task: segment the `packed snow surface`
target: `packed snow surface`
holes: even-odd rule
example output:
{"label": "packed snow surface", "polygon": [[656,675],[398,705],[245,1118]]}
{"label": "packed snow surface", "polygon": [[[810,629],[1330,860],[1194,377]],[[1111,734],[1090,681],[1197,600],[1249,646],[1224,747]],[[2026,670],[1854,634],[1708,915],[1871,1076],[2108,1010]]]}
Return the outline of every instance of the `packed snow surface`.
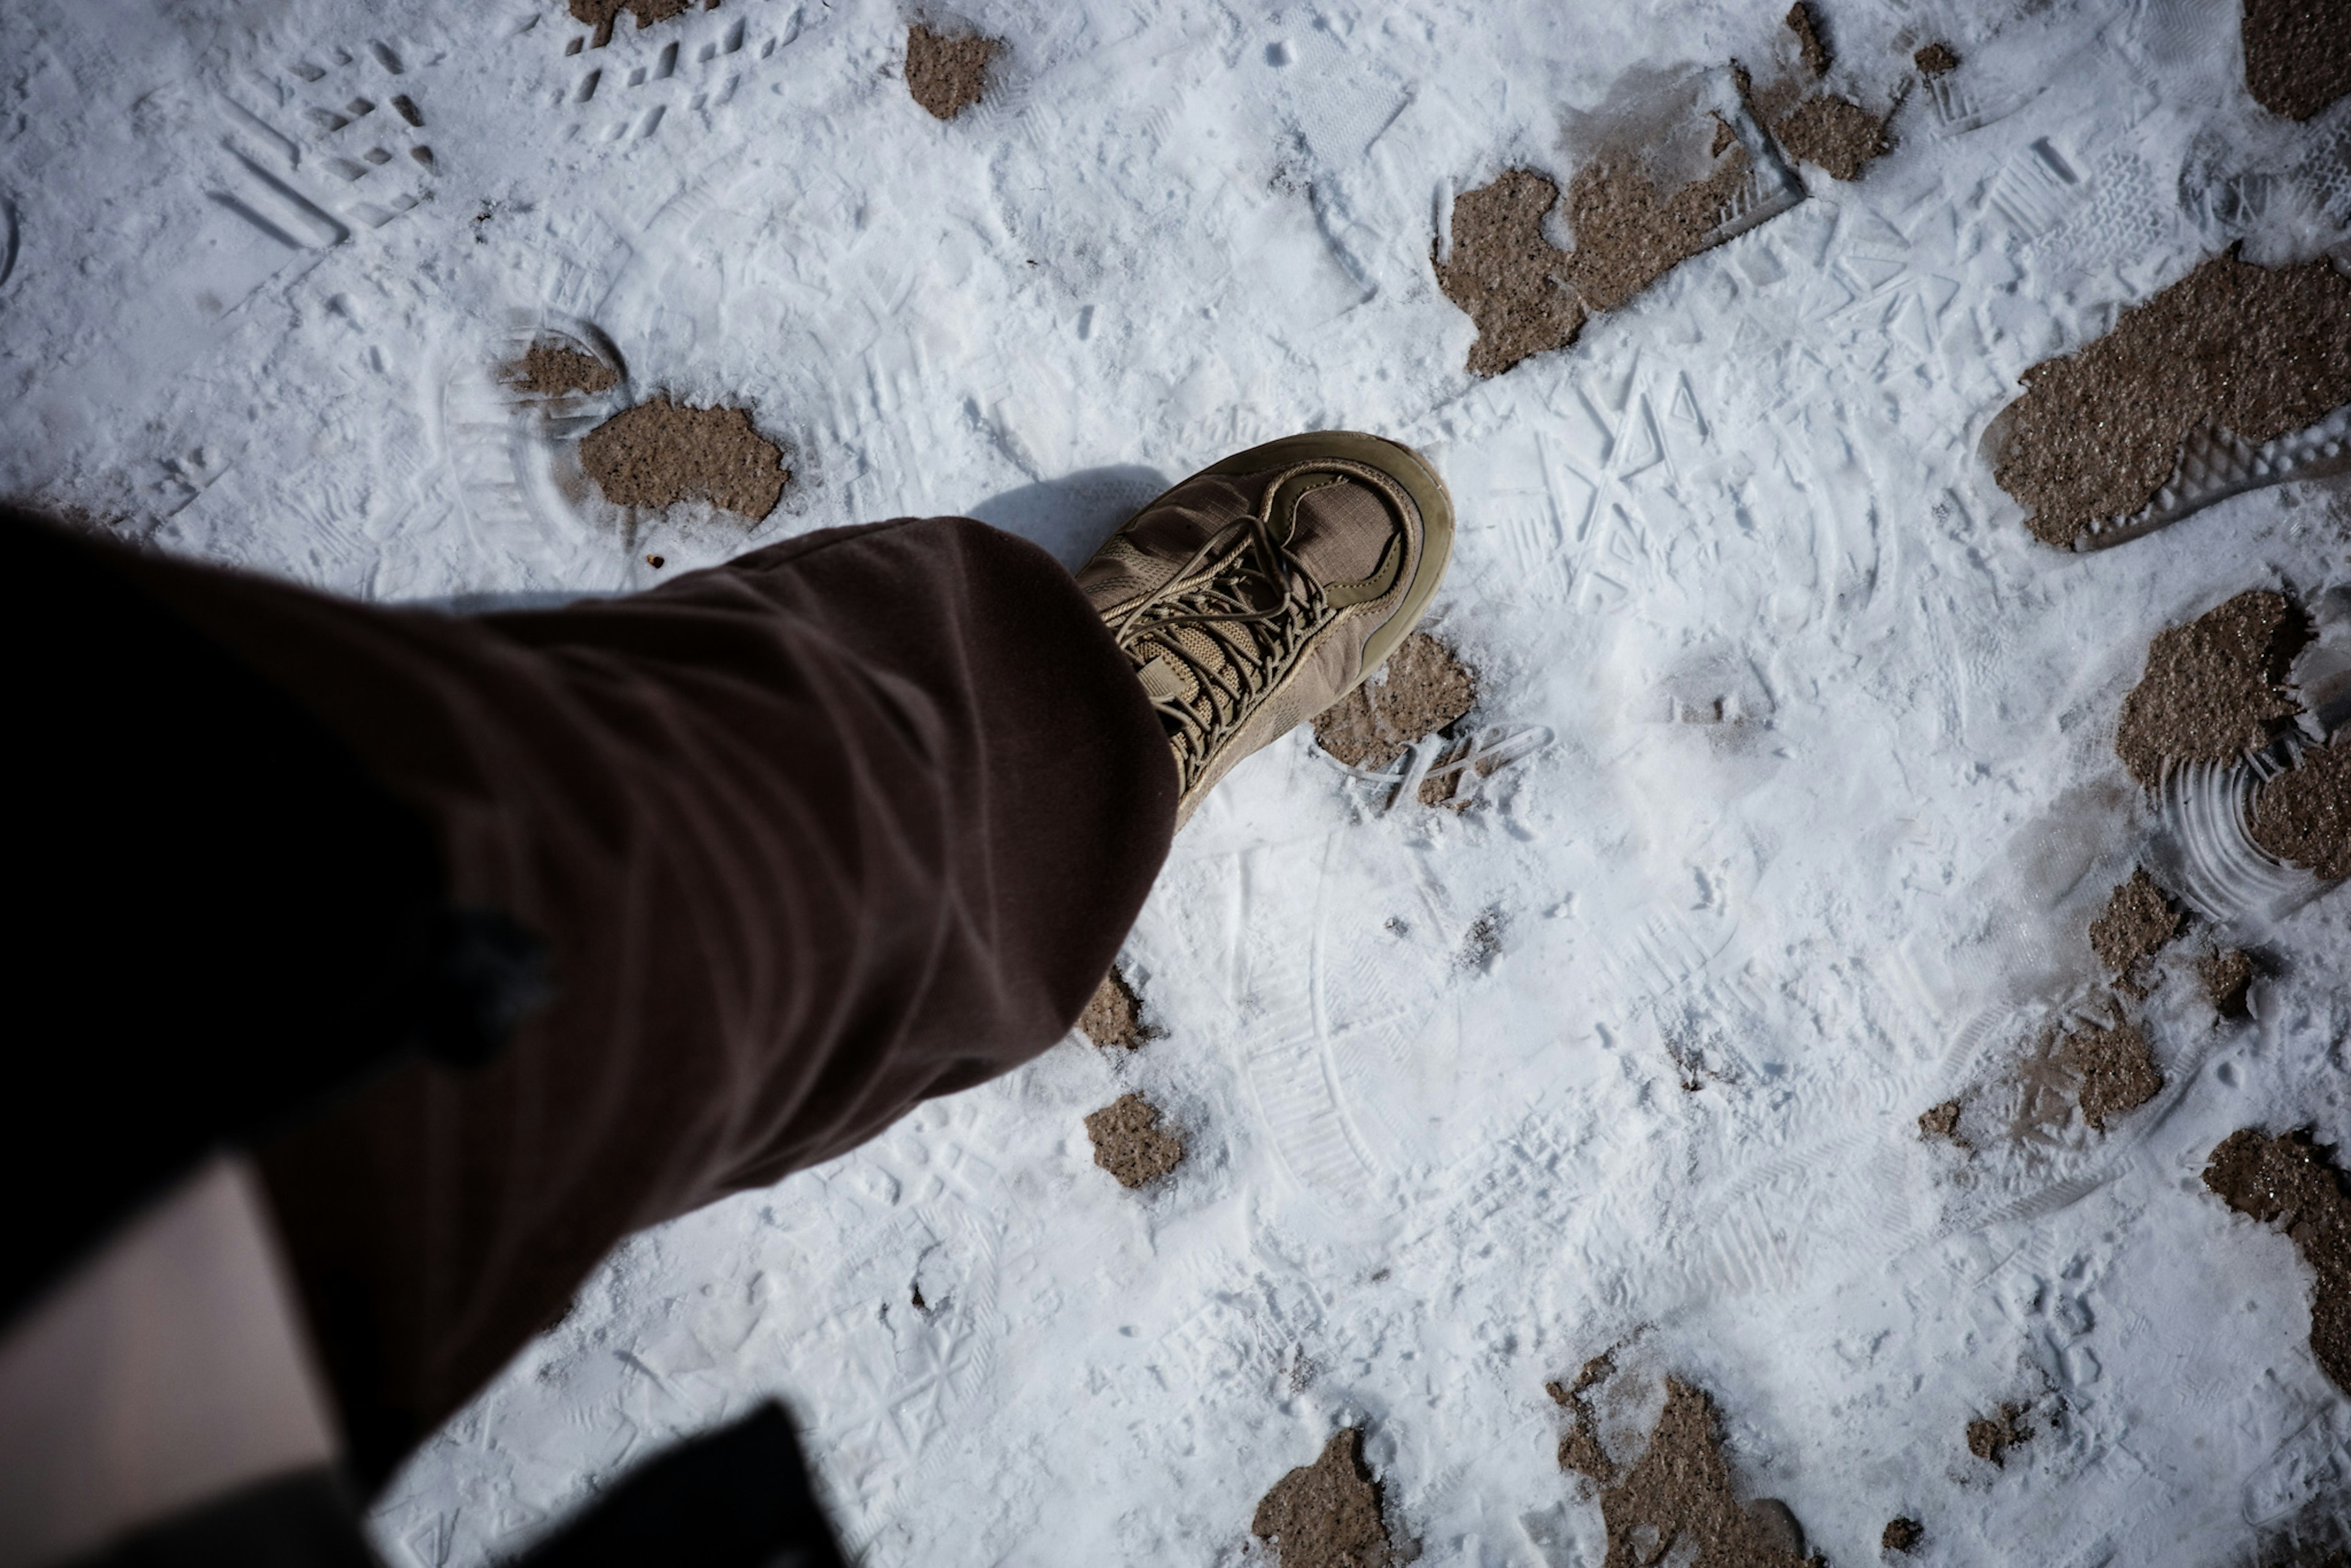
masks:
{"label": "packed snow surface", "polygon": [[[1728,105],[1729,68],[1797,69],[1778,4],[1226,6],[972,0],[950,16],[872,0],[734,0],[592,43],[554,0],[8,1],[0,33],[0,486],[153,546],[384,601],[515,604],[631,589],[822,525],[967,511],[1081,560],[1129,505],[1228,450],[1310,426],[1368,428],[1422,445],[1452,484],[1463,530],[1431,627],[1479,672],[1473,731],[1499,762],[1443,806],[1339,767],[1302,730],[1238,768],[1182,836],[1122,962],[1159,1035],[1131,1053],[1069,1040],[1008,1079],[924,1108],[862,1151],[638,1237],[381,1498],[371,1529],[393,1563],[476,1565],[508,1552],[663,1444],[780,1395],[805,1428],[842,1533],[872,1565],[1250,1561],[1257,1500],[1349,1426],[1424,1563],[1596,1565],[1603,1525],[1543,1386],[1611,1348],[1657,1408],[1669,1375],[1712,1396],[1743,1495],[1782,1499],[1833,1562],[1873,1562],[1889,1519],[1921,1521],[1918,1563],[2228,1563],[2351,1496],[2351,1404],[2311,1356],[2306,1272],[2288,1239],[2230,1210],[2199,1179],[2209,1152],[2240,1126],[2350,1134],[2351,902],[2238,842],[2249,776],[2207,767],[2143,791],[2111,747],[2151,637],[2249,588],[2289,591],[2321,623],[2304,668],[2348,669],[2351,496],[2340,479],[2259,485],[2111,550],[2064,553],[2034,541],[1980,450],[2019,376],[2237,240],[2262,265],[2347,254],[2351,99],[2299,125],[2250,100],[2230,4],[1827,0],[1833,89],[1891,120],[1893,148],[1850,183],[1799,165],[1787,205],[1493,380],[1463,369],[1475,332],[1431,270],[1454,194],[1526,166],[1560,186],[1660,102]],[[703,503],[626,513],[581,476],[578,436],[653,396],[746,409],[793,475],[763,522]],[[2050,1027],[2116,1005],[2145,1030],[2164,1087],[2126,1114],[1958,1145],[1920,1136],[1922,1111],[2006,1082]],[[2177,964],[2223,945],[2262,955],[2249,1022],[2220,1022],[2183,967],[2116,1003],[2085,927],[2143,862],[2194,917]],[[907,92],[908,22],[1002,38],[980,103],[942,122]],[[1175,1172],[1132,1192],[1094,1165],[1083,1117],[1137,1091],[1186,1141]],[[626,370],[549,412],[503,369],[553,338]],[[2018,1405],[2033,1429],[1996,1467],[1969,1452],[1967,1428]],[[1940,41],[1961,64],[1924,81],[1912,53]]]}

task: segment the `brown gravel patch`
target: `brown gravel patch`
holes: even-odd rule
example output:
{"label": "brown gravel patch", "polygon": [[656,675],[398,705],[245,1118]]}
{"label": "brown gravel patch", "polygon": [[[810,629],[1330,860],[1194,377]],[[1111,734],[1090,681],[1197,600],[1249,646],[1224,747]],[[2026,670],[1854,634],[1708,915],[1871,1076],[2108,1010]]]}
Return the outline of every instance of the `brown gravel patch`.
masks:
{"label": "brown gravel patch", "polygon": [[938,120],[948,120],[980,101],[985,92],[987,69],[994,57],[1006,47],[1001,39],[973,35],[947,36],[916,24],[909,27],[905,60],[905,79],[910,94],[918,104]]}
{"label": "brown gravel patch", "polygon": [[1562,251],[1543,233],[1544,219],[1562,203],[1558,188],[1547,176],[1529,169],[1510,170],[1489,184],[1458,194],[1452,206],[1450,259],[1437,261],[1444,247],[1431,249],[1439,288],[1479,328],[1466,367],[1478,375],[1498,375],[1531,355],[1572,345],[1590,313],[1620,308],[1683,261],[1721,242],[1725,212],[1750,182],[1751,160],[1729,122],[1711,113],[1678,129],[1660,127],[1657,133],[1670,142],[1687,129],[1693,156],[1703,141],[1708,168],[1696,178],[1658,181],[1653,167],[1665,150],[1646,141],[1591,158],[1571,179],[1563,207],[1574,248]]}
{"label": "brown gravel patch", "polygon": [[2305,749],[2291,770],[2264,783],[2256,798],[2251,831],[2256,843],[2277,858],[2306,868],[2330,882],[2351,876],[2351,727],[2338,731],[2326,745]]}
{"label": "brown gravel patch", "polygon": [[2077,1105],[2091,1128],[2103,1133],[2108,1122],[2150,1101],[2165,1084],[2144,1033],[2136,1024],[2125,1022],[2108,1026],[2085,1024],[2061,1037],[2052,1056],[2053,1064],[2078,1078]]}
{"label": "brown gravel patch", "polygon": [[1569,1409],[1574,1424],[1559,1449],[1562,1467],[1589,1478],[1598,1489],[1608,1544],[1604,1568],[1640,1568],[1667,1561],[1690,1568],[1805,1568],[1823,1560],[1803,1555],[1802,1531],[1783,1503],[1769,1498],[1740,1505],[1720,1445],[1716,1410],[1707,1393],[1677,1378],[1667,1378],[1666,1404],[1639,1458],[1625,1467],[1610,1458],[1593,1429],[1587,1389],[1614,1371],[1607,1357],[1589,1363],[1572,1391],[1550,1385],[1552,1396]]}
{"label": "brown gravel patch", "polygon": [[2234,1133],[2213,1150],[2203,1176],[2207,1186],[2237,1211],[2283,1229],[2294,1243],[2313,1274],[2310,1306],[2312,1351],[2327,1375],[2344,1392],[2351,1395],[2351,1189],[2327,1151],[2302,1131],[2272,1137],[2250,1127]]}
{"label": "brown gravel patch", "polygon": [[2151,788],[2159,783],[2168,762],[2227,762],[2268,743],[2277,727],[2299,712],[2301,706],[2283,689],[2289,665],[2311,634],[2307,618],[2284,594],[2264,589],[2240,593],[2191,622],[2164,631],[2152,640],[2142,677],[2122,703],[2115,746],[2135,779]]}
{"label": "brown gravel patch", "polygon": [[1108,1106],[1088,1115],[1084,1123],[1093,1145],[1095,1163],[1128,1187],[1138,1187],[1168,1173],[1181,1162],[1186,1150],[1181,1134],[1160,1130],[1161,1112],[1137,1093],[1130,1092]]}
{"label": "brown gravel patch", "polygon": [[1815,79],[1824,76],[1833,63],[1833,55],[1825,40],[1818,15],[1807,0],[1797,0],[1784,18],[1784,24],[1797,37],[1804,70]]}
{"label": "brown gravel patch", "polygon": [[1919,1543],[1924,1535],[1923,1528],[1917,1521],[1905,1517],[1898,1517],[1887,1522],[1881,1535],[1881,1551],[1909,1552]]}
{"label": "brown gravel patch", "polygon": [[1077,1027],[1099,1048],[1134,1050],[1158,1034],[1143,1021],[1139,998],[1126,979],[1114,969],[1108,973],[1082,1012]]}
{"label": "brown gravel patch", "polygon": [[1811,95],[1771,125],[1772,133],[1791,157],[1818,166],[1837,181],[1857,181],[1869,162],[1892,150],[1887,118],[1873,114],[1851,99],[1825,92]]}
{"label": "brown gravel patch", "polygon": [[594,393],[610,390],[620,383],[620,372],[593,355],[556,340],[545,340],[534,342],[520,360],[508,366],[508,383],[526,394],[556,395],[577,392]]}
{"label": "brown gravel patch", "polygon": [[618,506],[659,508],[698,498],[756,521],[772,513],[790,476],[778,447],[757,432],[746,409],[725,407],[695,410],[661,396],[622,412],[590,433],[580,444],[580,463],[607,499]]}
{"label": "brown gravel patch", "polygon": [[2273,270],[2241,261],[2232,248],[2121,316],[2111,331],[2072,354],[2032,366],[2020,379],[2027,392],[2000,416],[2005,427],[1993,471],[1997,484],[2028,508],[2031,531],[2049,544],[2068,547],[2090,536],[2095,526],[2129,517],[2144,510],[2179,469],[2184,442],[2199,425],[2217,424],[2256,445],[2314,423],[2351,398],[2351,280],[2325,259]]}
{"label": "brown gravel patch", "polygon": [[2030,1440],[2034,1430],[2024,1418],[2027,1413],[2026,1406],[2005,1404],[1998,1416],[1972,1420],[1966,1428],[1966,1440],[1970,1452],[1999,1468],[2004,1468],[2006,1453],[2013,1446]]}
{"label": "brown gravel patch", "polygon": [[1913,56],[1914,65],[1922,76],[1929,79],[1938,78],[1958,68],[1961,58],[1948,42],[1936,41],[1918,48]]}
{"label": "brown gravel patch", "polygon": [[1565,259],[1564,275],[1591,311],[1619,308],[1681,262],[1711,246],[1724,208],[1746,183],[1750,166],[1748,155],[1724,126],[1713,143],[1719,167],[1704,178],[1689,182],[1670,193],[1664,193],[1636,167],[1594,162],[1581,169],[1571,183],[1568,215],[1576,248]]}
{"label": "brown gravel patch", "polygon": [[1586,308],[1564,279],[1567,256],[1546,238],[1541,225],[1560,196],[1554,182],[1533,170],[1507,171],[1489,184],[1458,194],[1452,207],[1450,260],[1437,260],[1438,247],[1432,246],[1432,258],[1440,291],[1471,318],[1479,333],[1468,354],[1467,369],[1481,377],[1499,374],[1532,355],[1573,344],[1585,319]]}
{"label": "brown gravel patch", "polygon": [[2252,955],[2242,950],[2230,949],[2212,952],[2199,961],[2197,973],[2213,1007],[2221,1017],[2233,1019],[2248,1016],[2247,999],[2251,983],[2259,971]]}
{"label": "brown gravel patch", "polygon": [[1416,743],[1446,728],[1469,712],[1477,699],[1478,675],[1444,643],[1429,634],[1416,632],[1400,643],[1383,668],[1313,721],[1316,743],[1348,767],[1376,769],[1392,764]]}
{"label": "brown gravel patch", "polygon": [[2089,925],[2089,936],[2094,951],[2114,974],[2120,975],[2172,940],[2180,931],[2184,916],[2141,867],[2114,891],[2104,912]]}
{"label": "brown gravel patch", "polygon": [[1258,1503],[1251,1524],[1251,1534],[1272,1544],[1280,1568],[1385,1568],[1396,1560],[1383,1514],[1382,1487],[1370,1474],[1361,1457],[1361,1430],[1348,1427],[1332,1436],[1313,1465],[1291,1469]]}
{"label": "brown gravel patch", "polygon": [[2351,88],[2351,23],[2338,0],[2243,0],[2241,32],[2248,90],[2256,100],[2274,113],[2297,120],[2307,120]]}
{"label": "brown gravel patch", "polygon": [[633,13],[638,29],[680,16],[692,8],[693,0],[569,0],[569,12],[574,19],[595,28],[592,47],[601,48],[607,46],[620,13]]}

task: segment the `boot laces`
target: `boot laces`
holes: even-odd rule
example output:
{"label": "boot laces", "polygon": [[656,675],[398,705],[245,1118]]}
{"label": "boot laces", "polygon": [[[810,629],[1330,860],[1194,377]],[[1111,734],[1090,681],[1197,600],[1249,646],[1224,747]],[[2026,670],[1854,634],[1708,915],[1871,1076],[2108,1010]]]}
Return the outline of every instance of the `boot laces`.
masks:
{"label": "boot laces", "polygon": [[[1217,748],[1245,723],[1326,615],[1322,588],[1272,536],[1264,518],[1250,514],[1217,531],[1163,587],[1112,618],[1110,630],[1139,672],[1158,658],[1189,674],[1194,693],[1155,698],[1154,706],[1166,724],[1186,789]],[[1175,633],[1190,627],[1207,648]]]}

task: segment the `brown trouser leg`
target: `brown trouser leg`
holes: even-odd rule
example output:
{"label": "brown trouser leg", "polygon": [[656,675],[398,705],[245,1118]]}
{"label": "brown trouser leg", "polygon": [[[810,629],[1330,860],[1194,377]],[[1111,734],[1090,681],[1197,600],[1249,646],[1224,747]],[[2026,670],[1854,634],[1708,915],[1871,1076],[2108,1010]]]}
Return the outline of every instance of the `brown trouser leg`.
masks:
{"label": "brown trouser leg", "polygon": [[968,519],[935,518],[818,532],[632,597],[542,612],[461,617],[360,606],[248,578],[141,558],[120,568],[184,621],[319,717],[438,837],[453,903],[511,915],[551,947],[555,995],[489,1066],[471,1072],[412,1063],[265,1148],[261,1161],[364,1479],[373,1483],[562,1310],[587,1272],[623,1234],[833,1156],[872,1136],[921,1099],[974,1086],[1032,1057],[1065,1033],[1113,956],[1167,850],[1177,782],[1159,723],[1085,599],[1043,550]]}

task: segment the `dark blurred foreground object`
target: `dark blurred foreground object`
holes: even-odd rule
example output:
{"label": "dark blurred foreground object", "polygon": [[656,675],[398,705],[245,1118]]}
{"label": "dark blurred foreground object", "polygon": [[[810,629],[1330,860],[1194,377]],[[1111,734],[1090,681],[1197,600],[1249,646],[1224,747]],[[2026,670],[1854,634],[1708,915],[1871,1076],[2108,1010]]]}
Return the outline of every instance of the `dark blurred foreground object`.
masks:
{"label": "dark blurred foreground object", "polygon": [[17,1020],[5,1055],[9,1092],[0,1099],[0,1191],[40,1198],[16,1207],[10,1247],[0,1250],[0,1330],[117,1224],[219,1148],[256,1142],[416,1053],[459,1067],[486,1061],[544,991],[544,953],[537,937],[498,912],[451,908],[432,835],[317,719],[53,526],[0,507],[0,657],[14,676],[15,757],[0,780],[7,823],[0,861],[15,912],[0,970]]}
{"label": "dark blurred foreground object", "polygon": [[[0,575],[0,646],[18,678],[19,750],[0,788],[13,810],[1,861],[18,914],[3,964],[21,1019],[7,1048],[0,1177],[17,1195],[16,1246],[0,1252],[0,1333],[16,1326],[45,1290],[217,1150],[260,1142],[416,1056],[463,1070],[488,1061],[547,989],[544,945],[503,914],[449,907],[437,849],[426,829],[314,717],[49,524],[0,507],[10,570]],[[764,1568],[840,1568],[785,1411],[770,1403],[730,1427],[684,1441],[628,1476],[520,1563],[559,1568],[660,1562]],[[135,1531],[79,1563],[109,1568],[377,1568],[352,1487],[323,1467],[243,1486]]]}
{"label": "dark blurred foreground object", "polygon": [[[804,1461],[783,1407],[769,1402],[733,1426],[685,1440],[626,1476],[550,1539],[515,1561],[516,1568],[640,1568],[652,1563],[683,1568],[842,1568],[843,1559],[812,1495]],[[380,1568],[360,1531],[358,1508],[336,1479],[321,1469],[262,1483],[166,1521],[75,1565],[80,1568]]]}
{"label": "dark blurred foreground object", "polygon": [[[179,1538],[195,1561],[354,1562],[356,1511],[421,1440],[552,1321],[619,1237],[852,1148],[923,1099],[972,1087],[1038,1054],[1068,1030],[1105,972],[1165,855],[1178,790],[1165,730],[1106,625],[1064,569],[1038,546],[966,518],[912,519],[806,534],[631,597],[531,612],[468,616],[368,604],[92,539],[0,507],[0,626],[26,723],[1,789],[17,809],[1,857],[20,912],[4,973],[31,1027],[10,1036],[0,1176],[28,1200],[0,1270],[0,1335],[56,1302],[73,1324],[72,1282],[115,1257],[131,1216],[170,1206],[199,1166],[249,1164],[340,1428],[333,1475],[307,1451],[139,1511],[127,1500],[50,1552],[155,1552]],[[757,1523],[766,1480],[718,1508],[743,1474],[719,1448],[645,1483],[709,1532]],[[662,1536],[664,1561],[705,1539],[619,1500],[559,1544],[592,1563],[596,1543]],[[102,1351],[37,1381],[75,1419],[111,1371]]]}

